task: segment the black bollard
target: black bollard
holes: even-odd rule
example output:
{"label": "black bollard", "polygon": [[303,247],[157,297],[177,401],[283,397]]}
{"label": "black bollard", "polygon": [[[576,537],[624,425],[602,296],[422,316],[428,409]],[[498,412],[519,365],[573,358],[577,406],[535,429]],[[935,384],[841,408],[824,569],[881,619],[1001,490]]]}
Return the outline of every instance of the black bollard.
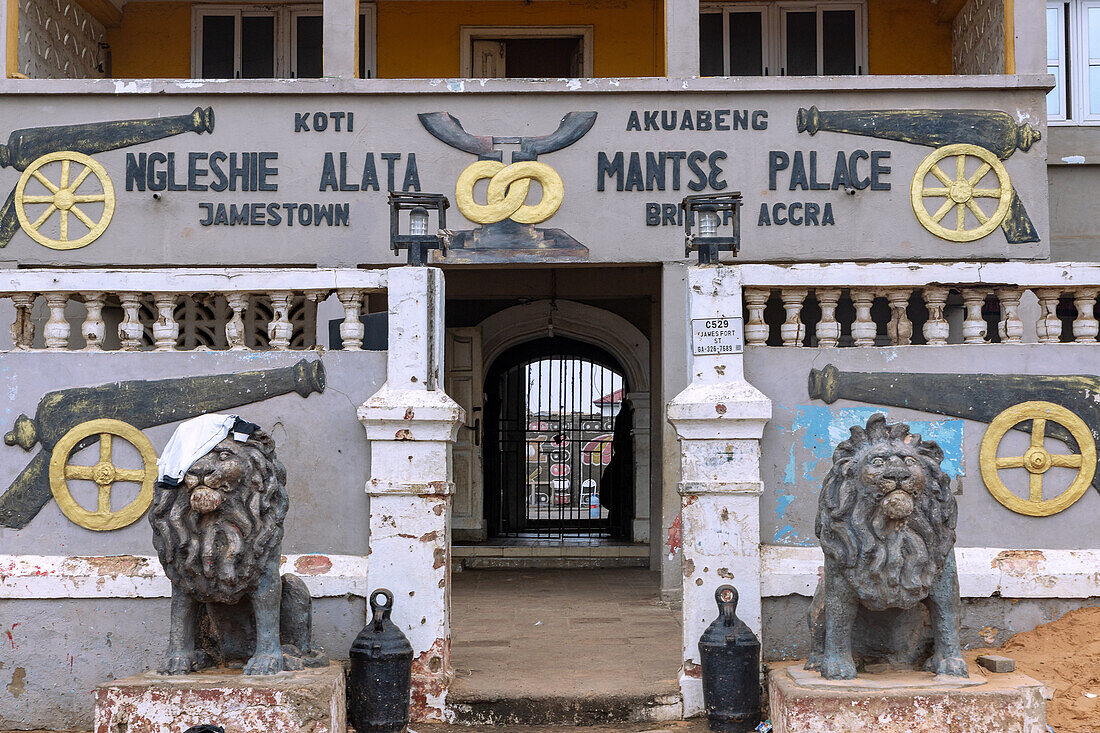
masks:
{"label": "black bollard", "polygon": [[749,628],[736,617],[737,591],[733,586],[723,585],[716,590],[715,597],[721,614],[705,631],[700,638],[699,645],[705,710],[711,730],[723,733],[742,733],[755,730],[760,714],[760,680],[759,676],[760,642]]}
{"label": "black bollard", "polygon": [[[413,650],[407,638],[390,619],[394,601],[394,595],[387,589],[378,589],[370,595],[372,619],[356,638],[350,650],[351,669],[347,688],[347,711],[349,722],[361,733],[398,733],[408,726]],[[379,603],[379,597],[384,598],[384,603]]]}

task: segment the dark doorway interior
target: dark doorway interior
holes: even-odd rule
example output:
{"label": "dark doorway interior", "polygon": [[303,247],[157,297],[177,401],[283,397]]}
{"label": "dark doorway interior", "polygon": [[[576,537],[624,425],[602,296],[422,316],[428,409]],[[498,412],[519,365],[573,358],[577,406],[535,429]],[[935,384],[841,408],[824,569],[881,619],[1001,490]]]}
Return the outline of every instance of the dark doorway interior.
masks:
{"label": "dark doorway interior", "polygon": [[602,348],[557,336],[525,343],[502,354],[488,370],[485,387],[485,507],[489,536],[564,539],[568,537],[628,539],[633,512],[633,477],[632,414],[623,397],[629,391],[621,365]]}
{"label": "dark doorway interior", "polygon": [[578,37],[564,37],[562,38],[509,38],[502,41],[505,47],[505,78],[575,77],[581,76],[581,47],[582,39]]}

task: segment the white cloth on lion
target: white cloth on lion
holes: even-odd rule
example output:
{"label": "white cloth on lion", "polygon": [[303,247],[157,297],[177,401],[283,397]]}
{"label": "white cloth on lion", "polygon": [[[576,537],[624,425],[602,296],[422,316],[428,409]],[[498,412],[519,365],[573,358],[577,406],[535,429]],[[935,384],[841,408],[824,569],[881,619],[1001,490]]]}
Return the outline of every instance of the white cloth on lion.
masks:
{"label": "white cloth on lion", "polygon": [[168,478],[168,483],[177,484],[187,470],[197,459],[202,457],[227,436],[239,418],[235,415],[205,414],[182,422],[172,435],[158,460],[158,473],[162,481]]}

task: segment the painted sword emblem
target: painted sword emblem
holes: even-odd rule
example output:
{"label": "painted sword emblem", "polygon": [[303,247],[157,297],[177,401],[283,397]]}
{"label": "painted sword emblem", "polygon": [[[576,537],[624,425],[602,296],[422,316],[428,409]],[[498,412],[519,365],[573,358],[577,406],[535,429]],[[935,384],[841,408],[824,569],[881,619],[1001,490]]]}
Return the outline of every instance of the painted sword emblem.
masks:
{"label": "painted sword emblem", "polygon": [[213,108],[197,108],[188,114],[165,117],[19,129],[12,132],[6,144],[0,144],[0,167],[11,167],[23,173],[0,210],[0,247],[6,246],[20,227],[36,242],[51,249],[68,250],[86,246],[105,232],[114,214],[116,201],[113,185],[105,168],[92,158],[91,154],[125,148],[189,132],[198,134],[214,132]]}
{"label": "painted sword emblem", "polygon": [[[533,226],[553,217],[564,200],[564,182],[556,170],[538,160],[538,156],[568,147],[583,137],[593,126],[598,113],[573,111],[565,115],[554,132],[543,136],[478,136],[467,132],[458,119],[446,112],[421,113],[417,116],[424,128],[435,137],[453,148],[479,156],[477,160],[466,167],[458,176],[455,193],[457,208],[469,220],[482,226],[478,229],[455,233],[447,262],[521,261],[553,259],[587,259],[588,249],[560,229],[538,229]],[[503,164],[503,154],[496,145],[518,145],[519,149],[512,152],[510,165]],[[532,182],[538,182],[542,195],[538,203],[526,203]],[[481,180],[488,180],[485,203],[478,202],[474,188]]]}

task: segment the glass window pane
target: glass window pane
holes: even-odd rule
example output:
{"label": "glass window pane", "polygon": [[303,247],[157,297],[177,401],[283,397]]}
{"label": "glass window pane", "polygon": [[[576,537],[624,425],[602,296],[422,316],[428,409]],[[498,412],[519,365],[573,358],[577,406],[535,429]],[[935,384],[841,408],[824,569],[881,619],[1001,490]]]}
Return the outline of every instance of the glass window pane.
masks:
{"label": "glass window pane", "polygon": [[370,69],[367,68],[368,47],[367,42],[366,20],[367,16],[364,14],[360,14],[358,24],[358,33],[360,53],[358,63],[358,78],[371,78],[372,74]]}
{"label": "glass window pane", "polygon": [[1088,7],[1088,53],[1091,58],[1095,58],[1100,57],[1100,7]]}
{"label": "glass window pane", "polygon": [[201,78],[234,78],[234,49],[235,15],[204,15],[202,19],[202,37]]}
{"label": "glass window pane", "polygon": [[1047,39],[1046,43],[1048,60],[1061,59],[1061,50],[1059,42],[1059,12],[1057,8],[1052,8],[1048,7],[1046,10],[1046,25]]}
{"label": "glass window pane", "polygon": [[275,20],[273,16],[242,16],[241,37],[241,70],[242,78],[273,78],[275,74]]}
{"label": "glass window pane", "polygon": [[762,48],[762,12],[730,12],[729,17],[730,61],[730,74],[736,76],[763,75]]}
{"label": "glass window pane", "polygon": [[786,13],[786,58],[785,75],[817,75],[817,34],[816,11]]}
{"label": "glass window pane", "polygon": [[854,10],[832,10],[822,12],[823,62],[823,73],[827,75],[851,75],[857,73],[856,49],[856,14]]}
{"label": "glass window pane", "polygon": [[1089,92],[1089,115],[1100,114],[1100,66],[1090,65],[1088,70]]}
{"label": "glass window pane", "polygon": [[723,60],[724,49],[723,44],[722,13],[701,13],[699,33],[700,45],[700,75],[705,76],[725,76]]}
{"label": "glass window pane", "polygon": [[1063,97],[1063,88],[1059,66],[1048,66],[1047,72],[1055,77],[1056,86],[1047,93],[1047,113],[1051,116],[1062,116],[1062,110],[1061,101]]}
{"label": "glass window pane", "polygon": [[322,15],[308,16],[301,15],[296,17],[296,78],[318,78],[322,76]]}

